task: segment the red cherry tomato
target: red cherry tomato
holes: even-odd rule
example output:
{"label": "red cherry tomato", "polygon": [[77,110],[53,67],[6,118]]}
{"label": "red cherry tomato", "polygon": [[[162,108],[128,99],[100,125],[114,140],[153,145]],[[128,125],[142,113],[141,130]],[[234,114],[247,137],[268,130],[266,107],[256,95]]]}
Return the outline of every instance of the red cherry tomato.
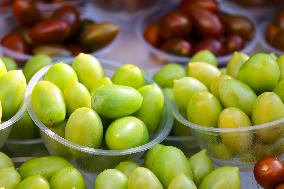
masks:
{"label": "red cherry tomato", "polygon": [[279,30],[279,28],[274,24],[270,23],[267,27],[266,34],[266,40],[270,43],[272,43],[275,37]]}
{"label": "red cherry tomato", "polygon": [[39,11],[36,6],[35,2],[31,0],[15,0],[12,5],[12,9],[15,17],[19,24],[20,24],[24,26],[31,26],[41,20],[41,15]]}
{"label": "red cherry tomato", "polygon": [[217,56],[221,56],[226,54],[226,50],[224,46],[221,42],[221,41],[214,39],[206,39],[204,40],[203,40],[195,45],[194,49],[194,53],[196,53],[203,50],[208,50],[210,51]]}
{"label": "red cherry tomato", "polygon": [[272,189],[281,183],[284,182],[284,167],[281,162],[275,157],[267,157],[262,159],[257,162],[254,168],[254,175],[256,180],[260,185],[266,189]]}
{"label": "red cherry tomato", "polygon": [[5,47],[14,51],[26,54],[28,54],[30,49],[28,44],[25,41],[21,35],[17,33],[10,33],[3,37],[1,44]]}
{"label": "red cherry tomato", "polygon": [[159,35],[160,29],[158,24],[151,24],[147,26],[144,31],[144,37],[147,42],[154,46],[158,46],[159,45],[161,40]]}
{"label": "red cherry tomato", "polygon": [[226,47],[228,53],[233,53],[233,52],[241,50],[243,47],[244,49],[245,43],[244,41],[240,36],[236,35],[232,35],[234,34],[230,35],[225,38],[225,43],[224,41],[225,49]]}
{"label": "red cherry tomato", "polygon": [[182,0],[181,3],[181,11],[190,16],[191,12],[198,10],[196,9],[205,9],[215,13],[218,12],[219,8],[219,3],[215,0]]}
{"label": "red cherry tomato", "polygon": [[173,54],[181,56],[189,56],[191,54],[192,50],[191,44],[187,41],[182,39],[174,38],[172,39],[166,40],[161,46],[161,48],[162,50],[167,52]]}
{"label": "red cherry tomato", "polygon": [[279,185],[274,189],[284,189],[284,183],[283,183]]}

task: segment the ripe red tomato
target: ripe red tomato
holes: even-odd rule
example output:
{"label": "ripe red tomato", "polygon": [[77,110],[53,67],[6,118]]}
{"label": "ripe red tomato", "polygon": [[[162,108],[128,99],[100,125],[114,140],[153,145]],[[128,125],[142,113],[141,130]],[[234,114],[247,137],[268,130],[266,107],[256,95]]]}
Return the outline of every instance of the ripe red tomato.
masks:
{"label": "ripe red tomato", "polygon": [[274,189],[284,189],[284,183],[283,183],[279,185]]}

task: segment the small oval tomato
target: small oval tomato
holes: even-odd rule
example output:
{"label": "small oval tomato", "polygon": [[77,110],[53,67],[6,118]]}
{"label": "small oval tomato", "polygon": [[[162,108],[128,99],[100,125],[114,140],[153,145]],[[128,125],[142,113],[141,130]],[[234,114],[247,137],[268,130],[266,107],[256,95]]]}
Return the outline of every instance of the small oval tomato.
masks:
{"label": "small oval tomato", "polygon": [[29,46],[25,41],[21,35],[17,33],[10,33],[3,37],[3,38],[1,42],[3,46],[11,50],[22,53],[27,54],[28,54],[30,50]]}
{"label": "small oval tomato", "polygon": [[281,162],[275,157],[267,157],[262,159],[257,162],[254,168],[254,175],[256,180],[260,185],[266,189],[272,189],[279,184],[283,182],[284,182],[284,167]]}

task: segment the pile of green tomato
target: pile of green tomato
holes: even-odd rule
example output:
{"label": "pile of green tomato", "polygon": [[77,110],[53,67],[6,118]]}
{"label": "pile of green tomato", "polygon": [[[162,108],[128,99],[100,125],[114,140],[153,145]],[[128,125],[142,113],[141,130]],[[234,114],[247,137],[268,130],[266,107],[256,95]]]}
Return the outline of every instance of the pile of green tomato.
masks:
{"label": "pile of green tomato", "polygon": [[86,187],[83,175],[67,161],[60,157],[52,156],[48,156],[32,159],[25,162],[17,169],[15,167],[12,160],[4,153],[0,152],[0,188],[3,189],[72,189],[70,188],[79,189],[85,189]]}
{"label": "pile of green tomato", "polygon": [[[273,54],[258,53],[250,57],[243,53],[235,52],[225,68],[218,69],[216,57],[208,51],[201,51],[193,56],[186,69],[177,64],[169,64],[160,69],[153,77],[155,81],[159,84],[176,104],[181,114],[190,122],[204,127],[225,128],[235,128],[248,127],[260,124],[267,123],[284,118],[284,56],[277,57]],[[283,136],[283,132],[278,129],[260,129],[254,135],[248,131],[240,133],[234,132],[220,133],[223,144],[234,153],[240,154],[249,151],[253,144],[253,140],[267,144],[272,144]]]}
{"label": "pile of green tomato", "polygon": [[97,176],[95,184],[95,189],[142,189],[140,188],[149,189],[161,189],[165,188],[172,189],[219,189],[224,188],[237,189],[241,189],[240,173],[237,167],[226,166],[215,169],[212,161],[207,154],[205,150],[203,150],[193,155],[188,160],[182,151],[175,147],[158,144],[151,149],[146,153],[144,165],[146,167],[142,167],[137,163],[130,161],[122,162],[113,169],[106,169]]}
{"label": "pile of green tomato", "polygon": [[108,149],[115,150],[123,150],[143,145],[148,143],[151,134],[156,132],[159,125],[163,110],[164,104],[164,98],[162,90],[155,84],[148,84],[145,79],[143,71],[137,66],[130,64],[123,65],[116,70],[111,79],[104,74],[104,71],[99,61],[91,55],[80,53],[72,62],[72,66],[62,62],[52,65],[45,75],[43,79],[34,86],[31,97],[31,104],[34,111],[43,124],[60,136],[74,143],[92,148],[102,148],[103,135]]}

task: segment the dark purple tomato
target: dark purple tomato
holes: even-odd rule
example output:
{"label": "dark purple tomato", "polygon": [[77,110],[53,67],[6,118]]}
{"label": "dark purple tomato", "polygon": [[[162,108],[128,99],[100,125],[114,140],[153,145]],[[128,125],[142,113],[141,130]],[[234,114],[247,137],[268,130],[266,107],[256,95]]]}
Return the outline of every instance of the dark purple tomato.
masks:
{"label": "dark purple tomato", "polygon": [[280,10],[276,15],[275,19],[274,20],[275,25],[279,27],[280,29],[284,29],[284,10]]}
{"label": "dark purple tomato", "polygon": [[181,3],[181,11],[185,13],[186,15],[190,16],[191,14],[191,12],[196,11],[198,9],[204,9],[212,12],[217,13],[219,9],[219,3],[215,0],[182,0]]}
{"label": "dark purple tomato", "polygon": [[275,36],[272,42],[272,45],[278,49],[284,50],[284,30],[279,30]]}
{"label": "dark purple tomato", "polygon": [[194,49],[194,53],[196,53],[203,50],[208,50],[210,51],[217,56],[221,56],[226,54],[227,53],[225,48],[221,41],[220,41],[216,39],[205,39],[195,45]]}
{"label": "dark purple tomato", "polygon": [[236,51],[238,51],[244,48],[245,44],[244,40],[239,36],[237,35],[232,35],[234,34],[227,36],[225,39],[225,40],[224,44],[227,51],[227,53],[232,53]]}
{"label": "dark purple tomato", "polygon": [[184,56],[189,56],[191,54],[192,50],[191,44],[187,41],[182,39],[175,38],[177,39],[171,39],[167,40],[162,44],[160,48],[164,51],[175,55]]}

